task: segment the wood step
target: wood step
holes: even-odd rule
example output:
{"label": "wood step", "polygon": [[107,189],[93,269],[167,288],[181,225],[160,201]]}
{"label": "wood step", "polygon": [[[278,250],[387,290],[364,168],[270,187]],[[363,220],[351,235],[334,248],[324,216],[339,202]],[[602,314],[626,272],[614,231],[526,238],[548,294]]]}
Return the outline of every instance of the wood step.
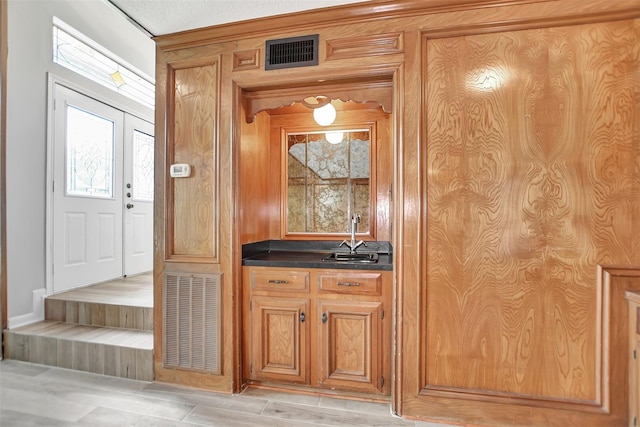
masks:
{"label": "wood step", "polygon": [[153,330],[153,276],[151,272],[138,275],[121,278],[59,293],[45,298],[45,319],[56,321],[87,325],[135,329],[149,331]]}
{"label": "wood step", "polygon": [[153,331],[153,307],[100,303],[102,302],[93,302],[70,300],[63,299],[59,297],[47,297],[45,300],[45,319],[50,321],[65,322],[74,324],[118,328],[125,328],[146,331]]}
{"label": "wood step", "polygon": [[47,320],[4,331],[5,345],[5,357],[12,359],[47,365],[125,378],[149,381],[153,380],[153,332],[147,331],[84,325]]}

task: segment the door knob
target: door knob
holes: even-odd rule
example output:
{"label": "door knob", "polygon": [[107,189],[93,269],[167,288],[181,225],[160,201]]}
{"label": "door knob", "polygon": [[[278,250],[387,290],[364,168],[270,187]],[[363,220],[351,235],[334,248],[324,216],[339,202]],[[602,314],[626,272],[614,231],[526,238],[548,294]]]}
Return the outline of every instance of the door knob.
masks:
{"label": "door knob", "polygon": [[126,206],[127,209],[130,209],[134,207],[134,205],[130,203],[129,202]]}

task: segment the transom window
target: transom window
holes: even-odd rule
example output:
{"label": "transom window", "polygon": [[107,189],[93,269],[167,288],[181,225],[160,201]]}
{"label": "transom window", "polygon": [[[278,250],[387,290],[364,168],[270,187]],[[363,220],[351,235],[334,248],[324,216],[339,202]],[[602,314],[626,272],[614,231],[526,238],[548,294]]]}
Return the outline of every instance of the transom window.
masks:
{"label": "transom window", "polygon": [[155,82],[141,72],[135,70],[123,60],[99,45],[64,24],[58,20],[54,20],[53,31],[53,62],[71,70],[153,109],[155,104]]}

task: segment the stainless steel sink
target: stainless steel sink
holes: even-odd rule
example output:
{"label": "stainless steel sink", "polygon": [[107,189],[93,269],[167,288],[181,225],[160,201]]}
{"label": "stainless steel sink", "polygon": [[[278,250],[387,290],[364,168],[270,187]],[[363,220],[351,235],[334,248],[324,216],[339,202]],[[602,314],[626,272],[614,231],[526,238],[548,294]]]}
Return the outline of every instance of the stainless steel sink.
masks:
{"label": "stainless steel sink", "polygon": [[377,253],[360,253],[338,252],[330,253],[321,260],[328,262],[334,262],[357,263],[377,263],[379,258]]}

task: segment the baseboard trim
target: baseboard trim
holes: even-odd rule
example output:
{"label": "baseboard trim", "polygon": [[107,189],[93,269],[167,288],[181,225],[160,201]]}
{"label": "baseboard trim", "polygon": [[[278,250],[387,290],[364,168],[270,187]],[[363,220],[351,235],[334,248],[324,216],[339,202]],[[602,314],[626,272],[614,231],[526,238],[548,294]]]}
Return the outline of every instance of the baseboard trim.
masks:
{"label": "baseboard trim", "polygon": [[8,329],[15,328],[44,320],[44,299],[46,296],[46,288],[40,288],[32,291],[32,312],[25,314],[9,318],[7,325]]}

